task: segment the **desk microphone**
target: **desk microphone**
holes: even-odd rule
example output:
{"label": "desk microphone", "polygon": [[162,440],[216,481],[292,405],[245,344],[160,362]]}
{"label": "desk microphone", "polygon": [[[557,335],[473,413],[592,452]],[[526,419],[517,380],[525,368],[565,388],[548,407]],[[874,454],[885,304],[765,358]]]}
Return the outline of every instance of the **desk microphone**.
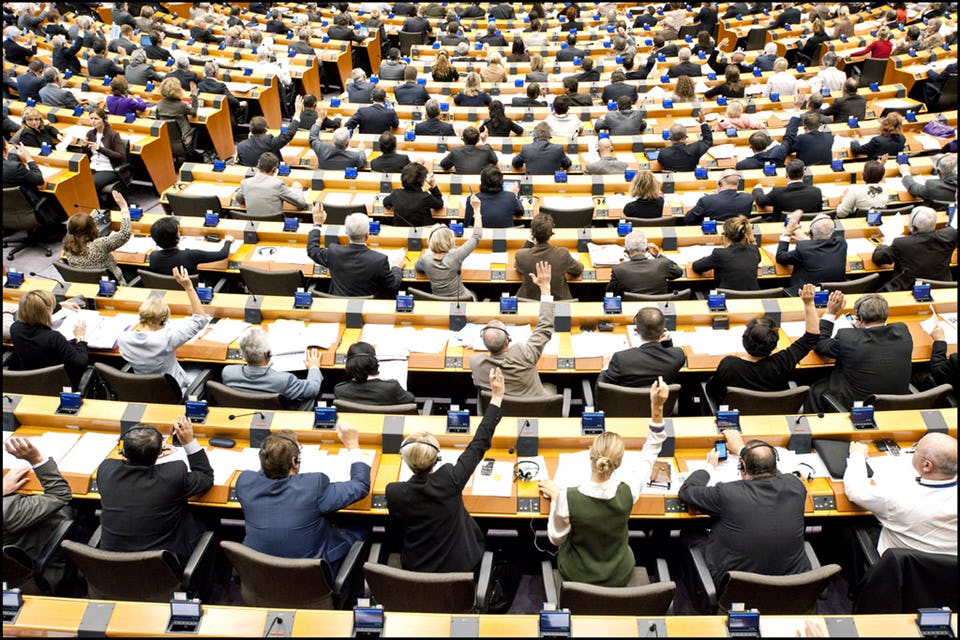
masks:
{"label": "desk microphone", "polygon": [[514,454],[519,443],[519,441],[523,433],[530,425],[529,420],[525,420],[519,431],[516,439],[514,445],[507,451],[510,455]]}
{"label": "desk microphone", "polygon": [[655,622],[649,624],[648,631],[648,637],[659,637],[659,634],[657,625]]}
{"label": "desk microphone", "polygon": [[265,420],[265,413],[258,411],[251,412],[239,414],[232,414],[228,415],[228,420],[233,421],[236,419],[253,415],[257,415],[260,420]]}
{"label": "desk microphone", "polygon": [[27,274],[31,277],[39,278],[44,279],[50,280],[56,282],[61,288],[66,289],[67,285],[59,279],[48,276],[42,275],[34,271],[31,271]]}

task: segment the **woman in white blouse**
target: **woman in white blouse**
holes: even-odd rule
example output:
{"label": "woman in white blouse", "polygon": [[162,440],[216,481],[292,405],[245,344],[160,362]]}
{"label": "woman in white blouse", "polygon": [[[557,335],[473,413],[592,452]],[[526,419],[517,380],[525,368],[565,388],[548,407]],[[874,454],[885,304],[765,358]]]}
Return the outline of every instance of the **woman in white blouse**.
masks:
{"label": "woman in white blouse", "polygon": [[763,91],[763,97],[768,97],[773,93],[779,94],[781,100],[786,97],[791,97],[795,95],[797,91],[797,82],[795,76],[788,72],[789,65],[787,60],[783,57],[779,57],[775,60],[773,69],[774,73],[768,80]]}
{"label": "woman in white blouse", "polygon": [[[889,197],[887,187],[883,183],[885,172],[883,162],[874,160],[865,163],[862,174],[863,183],[851,185],[847,190],[836,210],[838,218],[843,218],[870,210],[886,208]],[[886,155],[880,159],[886,161]]]}

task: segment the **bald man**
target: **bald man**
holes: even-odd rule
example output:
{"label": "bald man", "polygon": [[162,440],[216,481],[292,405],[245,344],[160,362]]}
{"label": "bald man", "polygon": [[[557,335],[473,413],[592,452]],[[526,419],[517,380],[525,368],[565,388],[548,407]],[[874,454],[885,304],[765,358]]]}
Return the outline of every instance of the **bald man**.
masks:
{"label": "bald man", "polygon": [[613,144],[609,138],[601,138],[597,144],[597,148],[599,159],[595,161],[588,163],[584,170],[585,174],[623,174],[628,167],[627,163],[617,159],[613,152]]}
{"label": "bald man", "polygon": [[913,470],[920,475],[915,482],[901,474],[875,474],[872,484],[867,476],[866,465],[868,446],[863,442],[851,442],[844,479],[844,492],[850,500],[872,512],[882,525],[877,551],[881,554],[890,547],[906,548],[929,553],[957,555],[957,439],[942,433],[928,433],[917,443],[912,459]]}

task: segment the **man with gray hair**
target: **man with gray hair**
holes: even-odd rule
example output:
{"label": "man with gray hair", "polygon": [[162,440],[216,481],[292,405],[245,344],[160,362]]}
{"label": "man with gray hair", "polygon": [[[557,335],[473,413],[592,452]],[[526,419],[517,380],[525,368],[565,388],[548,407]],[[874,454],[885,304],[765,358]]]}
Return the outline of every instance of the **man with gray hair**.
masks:
{"label": "man with gray hair", "polygon": [[366,245],[369,234],[369,217],[362,213],[349,214],[343,224],[349,241],[347,245],[333,244],[321,249],[321,228],[327,216],[321,207],[315,207],[313,214],[314,227],[308,235],[307,254],[315,262],[330,269],[330,294],[345,297],[359,297],[373,295],[378,298],[390,299],[395,297],[402,280],[402,268],[405,262],[405,255],[397,257],[391,264],[386,255],[370,249]]}
{"label": "man with gray hair", "polygon": [[902,177],[902,182],[910,194],[924,200],[924,204],[930,206],[936,203],[944,203],[957,202],[957,154],[946,154],[939,157],[934,165],[938,178],[928,178],[924,183],[918,183],[912,178],[910,166],[906,164],[897,165]]}
{"label": "man with gray hair", "polygon": [[320,140],[320,124],[315,124],[310,128],[309,139],[310,145],[317,157],[319,168],[324,170],[329,169],[344,169],[348,167],[363,168],[366,164],[365,144],[360,141],[355,152],[348,149],[350,138],[349,131],[343,127],[337,128],[332,135],[332,144],[324,141]]}
{"label": "man with gray hair", "polygon": [[777,44],[774,42],[768,42],[764,47],[764,52],[755,59],[754,65],[764,71],[772,71],[776,60],[778,56],[777,49]]}
{"label": "man with gray hair", "polygon": [[[847,412],[855,401],[862,401],[874,394],[908,394],[911,373],[913,342],[908,326],[901,322],[886,324],[890,306],[882,295],[875,293],[861,295],[853,305],[851,326],[839,328],[834,337],[834,326],[837,316],[845,307],[845,296],[840,290],[831,291],[825,313],[820,321],[818,342],[814,350],[818,355],[833,358],[835,363],[827,378],[818,381],[813,384],[806,404],[807,410],[813,412],[841,410]],[[829,393],[831,402],[823,397]]]}
{"label": "man with gray hair", "polygon": [[190,68],[190,61],[187,55],[183,53],[177,53],[174,55],[175,65],[175,69],[167,74],[164,78],[173,77],[179,81],[184,92],[192,92],[191,83],[199,85],[202,79],[194,72]]}
{"label": "man with gray hair", "polygon": [[555,393],[555,387],[541,382],[536,366],[545,346],[550,340],[554,327],[554,306],[553,297],[550,293],[551,287],[552,268],[549,262],[543,261],[536,264],[536,274],[528,274],[540,290],[540,307],[537,325],[525,343],[513,343],[504,323],[497,319],[490,320],[481,331],[481,338],[490,355],[478,354],[471,356],[470,365],[474,384],[479,388],[487,388],[491,368],[498,367],[502,370],[506,395],[525,397],[536,397]]}
{"label": "man with gray hair", "polygon": [[932,208],[924,206],[914,207],[908,219],[909,234],[895,239],[890,245],[882,244],[875,249],[872,258],[875,264],[880,265],[893,264],[893,278],[880,290],[885,291],[907,290],[911,288],[915,280],[921,278],[945,281],[952,281],[950,262],[957,245],[957,230],[947,225],[940,230],[936,230],[937,214]]}
{"label": "man with gray hair", "polygon": [[[246,206],[247,215],[276,220],[283,213],[283,202],[290,203],[299,210],[305,210],[307,206],[302,185],[295,180],[290,187],[276,175],[279,164],[277,157],[268,151],[262,153],[257,164],[257,173],[243,180],[234,197],[237,204]],[[319,207],[319,200],[313,207]]]}
{"label": "man with gray hair", "polygon": [[[780,238],[776,255],[776,263],[792,266],[791,283],[791,290],[796,292],[806,283],[814,283],[843,281],[846,276],[847,243],[842,233],[834,234],[835,223],[828,214],[818,214],[811,223],[806,233],[800,228],[800,221],[803,211],[798,209],[789,215],[787,226]],[[797,243],[792,251],[789,247],[791,240]]]}
{"label": "man with gray hair", "polygon": [[72,92],[62,86],[62,77],[57,69],[53,67],[49,67],[44,70],[43,77],[47,84],[40,88],[39,93],[42,104],[54,107],[62,107],[72,109],[80,104]]}
{"label": "man with gray hair", "polygon": [[286,401],[297,402],[315,399],[319,393],[322,377],[320,369],[321,361],[321,350],[317,347],[307,347],[304,364],[307,370],[307,380],[298,379],[293,373],[274,370],[270,362],[272,355],[271,348],[267,335],[262,328],[255,326],[248,329],[241,338],[239,345],[246,365],[229,365],[223,368],[221,378],[224,384],[237,390],[256,393],[279,393]]}
{"label": "man with gray hair", "polygon": [[372,102],[371,95],[374,85],[367,80],[366,72],[360,68],[353,68],[351,75],[351,80],[347,83],[348,101],[352,103],[368,103]]}
{"label": "man with gray hair", "polygon": [[717,189],[715,193],[704,195],[698,201],[684,216],[684,225],[699,225],[706,217],[718,221],[723,221],[741,215],[750,215],[753,209],[754,199],[752,194],[739,191],[739,186],[743,176],[735,169],[725,169],[717,181]]}
{"label": "man with gray hair", "polygon": [[608,112],[596,121],[595,127],[596,131],[607,130],[612,135],[638,135],[645,131],[647,124],[641,111],[632,110],[633,101],[629,95],[623,95],[616,100],[617,110]]}
{"label": "man with gray hair", "polygon": [[598,160],[588,163],[584,169],[584,173],[596,175],[603,174],[622,174],[628,167],[627,163],[617,158],[613,152],[613,144],[608,136],[597,141],[597,146]]}
{"label": "man with gray hair", "polygon": [[514,157],[512,161],[513,168],[518,171],[523,170],[529,175],[553,175],[557,170],[569,168],[572,163],[561,145],[549,142],[553,132],[547,122],[539,122],[534,129],[534,142],[523,146],[519,154]]}
{"label": "man with gray hair", "polygon": [[625,250],[629,260],[613,266],[611,275],[606,291],[620,297],[625,291],[642,294],[668,294],[668,282],[682,276],[685,272],[681,267],[663,255],[656,244],[648,244],[644,231],[636,230],[625,236]]}
{"label": "man with gray hair", "polygon": [[691,55],[691,50],[687,47],[682,47],[678,53],[679,63],[669,68],[667,74],[671,78],[677,78],[681,76],[687,76],[696,77],[702,75],[702,69],[700,65],[690,62]]}
{"label": "man with gray hair", "polygon": [[415,125],[415,135],[447,136],[455,136],[456,132],[451,124],[440,120],[440,107],[439,102],[435,99],[431,98],[426,103],[424,108],[427,119]]}
{"label": "man with gray hair", "polygon": [[837,54],[831,51],[826,53],[823,57],[821,64],[820,71],[810,80],[811,92],[819,94],[825,88],[832,92],[841,90],[847,78],[844,72],[836,68]]}
{"label": "man with gray hair", "polygon": [[35,41],[36,35],[31,31],[27,33],[26,40],[27,46],[23,46],[16,41],[21,35],[20,29],[14,25],[10,25],[4,30],[3,47],[4,58],[7,63],[25,66],[28,64],[30,58],[36,54],[37,48]]}

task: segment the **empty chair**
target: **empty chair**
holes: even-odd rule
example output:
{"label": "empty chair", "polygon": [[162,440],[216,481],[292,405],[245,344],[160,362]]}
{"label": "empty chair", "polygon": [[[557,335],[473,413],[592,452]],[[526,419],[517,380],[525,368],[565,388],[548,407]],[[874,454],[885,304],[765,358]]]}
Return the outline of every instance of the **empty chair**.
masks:
{"label": "empty chair", "polygon": [[170,374],[140,374],[119,370],[109,365],[98,362],[93,364],[96,372],[107,388],[108,395],[117,400],[125,402],[164,403],[165,404],[180,404],[184,398],[193,395],[199,396],[199,391],[209,376],[209,370],[202,371],[188,388],[186,394],[182,394],[179,384]]}
{"label": "empty chair", "polygon": [[[382,414],[387,415],[418,415],[418,409],[415,402],[390,405],[374,405],[361,403],[342,399],[334,399],[334,405],[338,411],[350,413]],[[429,412],[425,410],[423,415],[429,415]]]}
{"label": "empty chair", "polygon": [[285,408],[282,396],[276,393],[257,393],[237,390],[216,381],[208,381],[205,386],[205,395],[210,404],[214,406],[229,407],[241,409],[280,410]]}
{"label": "empty chair", "polygon": [[482,557],[479,579],[475,582],[472,572],[429,573],[409,571],[393,566],[367,561],[363,566],[363,573],[373,599],[389,611],[412,611],[430,613],[484,613],[486,605],[486,598],[492,566],[493,552],[487,550]]}
{"label": "empty chair", "polygon": [[354,205],[336,205],[323,203],[323,210],[326,215],[325,224],[330,225],[340,225],[344,224],[346,217],[354,213],[360,213],[367,214],[367,210],[366,206],[362,204]]}
{"label": "empty chair", "polygon": [[112,275],[108,271],[101,269],[89,269],[74,267],[62,261],[56,261],[53,265],[59,274],[60,278],[66,282],[70,282],[96,284],[99,283],[102,276],[106,275],[113,279]]}
{"label": "empty chair", "polygon": [[687,300],[691,299],[693,294],[691,289],[684,289],[664,294],[640,294],[625,291],[622,296],[624,300],[631,301],[659,301],[682,300]]}
{"label": "empty chair", "polygon": [[784,294],[784,289],[781,287],[755,290],[742,290],[718,288],[717,291],[719,294],[723,294],[730,299],[746,299],[773,298],[782,297]]}
{"label": "empty chair", "polygon": [[635,567],[630,583],[623,587],[603,587],[580,582],[565,581],[549,560],[542,561],[542,572],[547,602],[556,602],[559,608],[569,609],[574,615],[607,615],[662,616],[670,612],[677,584],[670,579],[666,560],[657,558],[658,580],[652,582],[645,567]]}
{"label": "empty chair", "polygon": [[[593,404],[598,411],[602,410],[607,417],[650,417],[651,413],[650,398],[650,387],[633,388],[597,381]],[[668,385],[669,394],[663,409],[664,415],[672,415],[681,389],[681,384]],[[585,390],[589,391],[589,382],[585,381]]]}
{"label": "empty chair", "polygon": [[158,119],[165,121],[168,123],[171,146],[171,150],[174,162],[178,164],[190,159],[195,154],[195,143],[197,136],[197,132],[195,129],[189,139],[184,139],[180,126],[175,117],[169,116],[158,116]]}
{"label": "empty chair", "polygon": [[877,411],[892,410],[907,410],[930,409],[936,407],[952,392],[953,388],[951,384],[943,384],[927,390],[900,395],[896,394],[875,394],[870,396],[864,401],[864,405],[872,405]]}
{"label": "empty chair", "polygon": [[873,83],[883,83],[887,67],[888,59],[882,59],[868,58],[862,61],[861,73],[858,83],[858,87],[866,87]]}
{"label": "empty chair", "polygon": [[[501,406],[501,412],[503,416],[525,417],[569,417],[569,412],[572,394],[570,388],[565,388],[562,394],[555,394],[527,397],[504,395]],[[479,415],[483,415],[491,398],[491,392],[487,390],[480,390]]]}
{"label": "empty chair", "polygon": [[835,282],[820,282],[821,289],[828,291],[838,290],[845,294],[874,292],[879,284],[880,276],[877,272],[857,279]]}
{"label": "empty chair", "polygon": [[[242,599],[247,606],[292,609],[326,609],[343,608],[352,602],[359,590],[359,576],[356,570],[363,547],[363,542],[356,542],[345,557],[337,576],[333,576],[330,566],[325,559],[311,558],[304,559],[284,558],[262,553],[239,543],[228,541],[221,541],[220,546],[240,577]],[[354,575],[358,575],[355,583],[349,579]]]}
{"label": "empty chair", "polygon": [[295,269],[289,270],[273,271],[246,266],[241,264],[240,272],[244,285],[249,293],[257,295],[293,296],[297,289],[306,287],[305,280],[301,271]]}
{"label": "empty chair", "polygon": [[958,80],[956,74],[951,74],[946,81],[942,90],[937,97],[936,109],[943,111],[950,109],[956,109],[958,105]]}
{"label": "empty chair", "polygon": [[3,369],[3,392],[8,394],[45,395],[57,396],[61,393],[64,387],[72,387],[71,381],[63,364],[38,369],[22,371],[10,369]]}
{"label": "empty chair", "polygon": [[219,197],[215,195],[196,195],[180,194],[168,192],[167,199],[172,214],[178,216],[189,216],[202,217],[208,212],[222,215],[222,207]]}
{"label": "empty chair", "polygon": [[738,409],[742,415],[795,414],[800,412],[804,401],[809,393],[809,386],[804,385],[781,391],[765,392],[736,387],[728,387],[723,403],[729,405],[731,409]]}
{"label": "empty chair", "polygon": [[594,211],[593,204],[592,206],[573,209],[558,209],[542,206],[538,209],[540,214],[550,214],[553,218],[555,228],[583,228],[592,226]]}
{"label": "empty chair", "polygon": [[952,289],[957,287],[958,283],[953,281],[946,281],[934,280],[925,278],[921,278],[922,283],[928,284],[933,288],[947,288]]}
{"label": "empty chair", "polygon": [[679,221],[683,220],[682,216],[668,215],[656,218],[644,218],[624,217],[624,220],[631,223],[635,227],[654,227],[677,226]]}
{"label": "empty chair", "polygon": [[282,222],[284,217],[283,212],[279,213],[262,215],[252,214],[245,211],[233,210],[230,217],[237,219],[259,222],[271,221],[276,222]]}
{"label": "empty chair", "polygon": [[743,49],[747,51],[761,49],[765,46],[767,33],[767,29],[761,28],[751,28],[748,32]]}
{"label": "empty chair", "polygon": [[408,32],[400,30],[399,35],[399,46],[402,56],[409,56],[412,45],[418,45],[423,44],[424,40],[423,41],[424,34],[421,32]]}
{"label": "empty chair", "polygon": [[468,297],[444,296],[436,295],[432,293],[408,286],[407,293],[413,296],[415,300],[452,301],[450,302],[463,301],[467,301],[471,299]]}
{"label": "empty chair", "polygon": [[[35,212],[45,205],[46,198],[42,198],[35,205],[29,202],[19,187],[4,187],[3,192],[3,228],[4,234],[3,247],[7,248],[12,243],[17,243],[17,246],[13,246],[7,254],[7,260],[14,260],[17,253],[30,246],[39,246],[41,242],[34,233],[40,226]],[[23,231],[27,234],[19,240],[8,239],[6,233]],[[53,253],[49,248],[41,247],[46,257],[50,257]]]}
{"label": "empty chair", "polygon": [[[183,288],[172,275],[166,275],[143,269],[138,269],[137,271],[141,281],[141,284],[144,288],[156,290],[167,290],[182,291]],[[199,274],[194,274],[189,276],[194,288],[199,287]]]}

